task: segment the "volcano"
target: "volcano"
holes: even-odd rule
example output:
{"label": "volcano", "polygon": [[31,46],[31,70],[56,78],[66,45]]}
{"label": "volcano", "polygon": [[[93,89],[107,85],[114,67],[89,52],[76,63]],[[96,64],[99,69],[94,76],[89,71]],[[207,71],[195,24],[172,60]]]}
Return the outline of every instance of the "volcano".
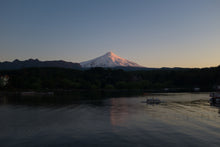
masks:
{"label": "volcano", "polygon": [[80,65],[84,68],[101,67],[107,68],[118,67],[143,67],[138,64],[128,60],[120,57],[113,53],[113,52],[109,52],[101,56],[94,59],[93,59],[86,61],[80,63]]}

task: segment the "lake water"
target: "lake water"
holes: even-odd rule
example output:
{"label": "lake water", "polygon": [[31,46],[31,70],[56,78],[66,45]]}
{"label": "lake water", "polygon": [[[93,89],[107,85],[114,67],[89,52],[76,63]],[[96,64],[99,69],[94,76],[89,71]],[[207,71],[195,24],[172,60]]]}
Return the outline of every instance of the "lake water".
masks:
{"label": "lake water", "polygon": [[0,147],[17,147],[22,146],[32,147],[55,146],[59,147],[72,146],[146,146],[190,146],[194,147],[220,146],[220,108],[214,106],[210,106],[208,102],[209,98],[209,93],[176,93],[154,94],[149,94],[148,97],[153,97],[158,98],[164,102],[158,105],[149,105],[142,102],[146,100],[146,96],[140,95],[130,95],[122,94],[118,95],[110,94],[91,94],[84,91],[85,97],[78,94],[63,95],[44,97],[34,97],[0,96]]}

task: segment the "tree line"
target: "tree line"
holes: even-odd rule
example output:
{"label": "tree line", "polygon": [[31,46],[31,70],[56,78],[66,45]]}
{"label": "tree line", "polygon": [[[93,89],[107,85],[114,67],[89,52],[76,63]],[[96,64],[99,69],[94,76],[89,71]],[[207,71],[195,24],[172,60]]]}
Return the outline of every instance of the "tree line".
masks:
{"label": "tree line", "polygon": [[7,85],[1,86],[1,89],[6,90],[27,90],[31,89],[35,90],[56,89],[70,90],[75,89],[131,89],[156,90],[162,90],[166,89],[172,90],[189,91],[198,88],[202,91],[209,91],[214,90],[215,86],[220,85],[220,66],[216,67],[197,69],[163,69],[144,71],[126,71],[119,69],[92,68],[87,70],[79,70],[59,68],[29,68],[17,70],[9,71],[0,71],[0,76],[6,76],[8,80]]}

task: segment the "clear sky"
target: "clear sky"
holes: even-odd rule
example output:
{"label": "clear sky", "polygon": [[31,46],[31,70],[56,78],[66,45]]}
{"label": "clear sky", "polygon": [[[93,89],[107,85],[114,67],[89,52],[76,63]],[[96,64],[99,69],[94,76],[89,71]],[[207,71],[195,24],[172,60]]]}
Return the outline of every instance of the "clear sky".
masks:
{"label": "clear sky", "polygon": [[104,54],[109,50],[122,57],[147,67],[207,67],[220,65],[220,0],[0,0],[0,61],[13,61],[14,59],[25,60],[31,58],[37,58],[41,60],[63,60],[75,62],[80,62],[88,60]]}

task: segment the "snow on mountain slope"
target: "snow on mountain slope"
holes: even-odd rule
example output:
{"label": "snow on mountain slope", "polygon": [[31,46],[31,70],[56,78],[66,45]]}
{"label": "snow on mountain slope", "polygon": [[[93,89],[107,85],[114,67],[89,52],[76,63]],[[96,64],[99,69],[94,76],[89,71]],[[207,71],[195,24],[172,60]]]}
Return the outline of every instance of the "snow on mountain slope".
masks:
{"label": "snow on mountain slope", "polygon": [[124,66],[128,67],[126,66],[133,67],[143,67],[131,61],[125,59],[118,56],[112,52],[109,52],[104,55],[88,61],[82,62],[81,61],[80,65],[85,68],[98,67],[111,67]]}

